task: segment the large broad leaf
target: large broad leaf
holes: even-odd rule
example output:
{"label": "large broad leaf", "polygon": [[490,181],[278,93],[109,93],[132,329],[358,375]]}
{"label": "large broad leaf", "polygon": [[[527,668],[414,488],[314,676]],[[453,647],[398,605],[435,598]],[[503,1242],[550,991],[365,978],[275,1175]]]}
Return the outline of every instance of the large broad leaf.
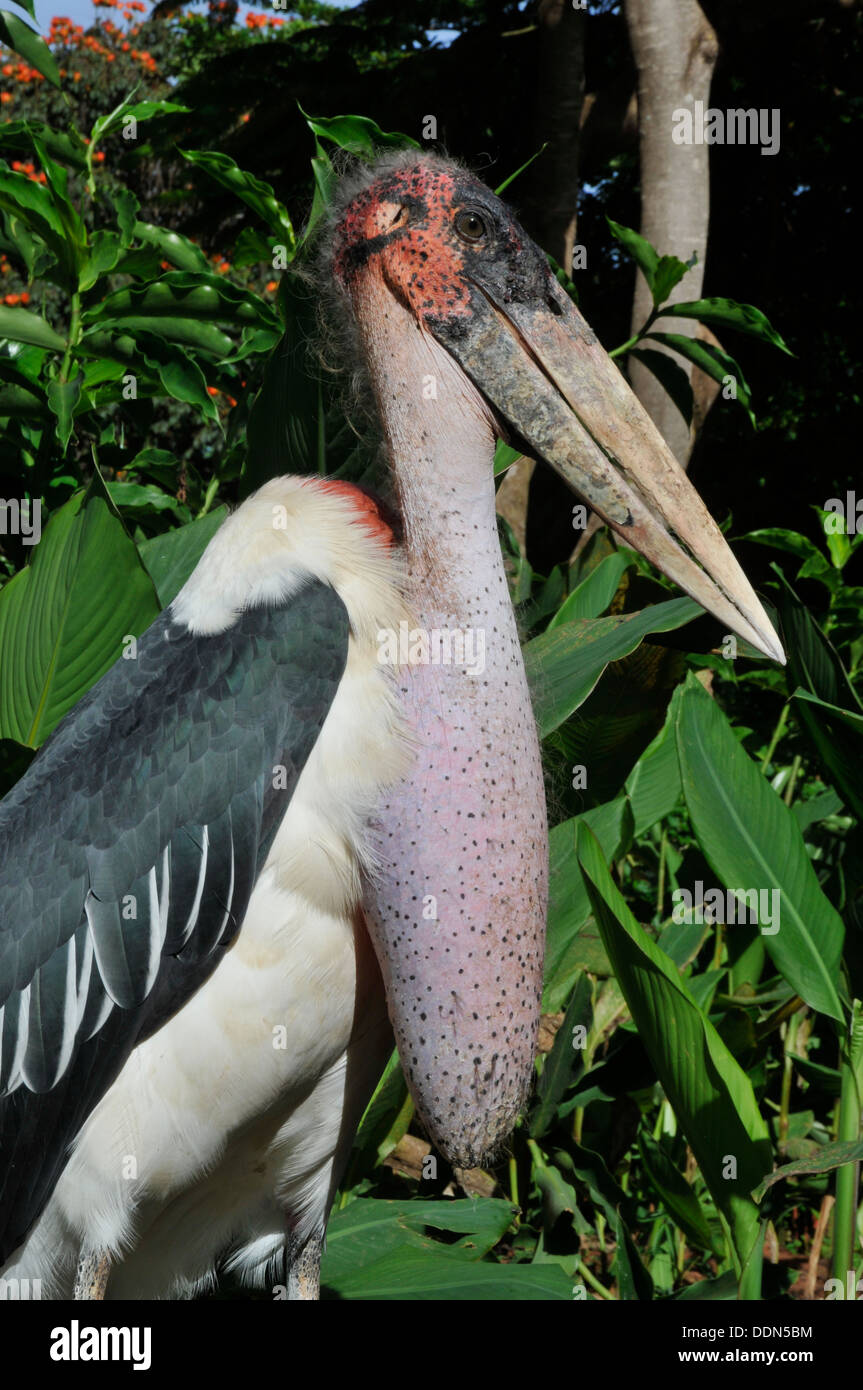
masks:
{"label": "large broad leaf", "polygon": [[[343,1298],[384,1300],[469,1299],[572,1299],[572,1284],[560,1268],[525,1265],[497,1265],[480,1259],[500,1240],[511,1223],[516,1210],[505,1201],[487,1199],[394,1201],[358,1198],[330,1219],[321,1273],[322,1287]],[[461,1235],[454,1245],[435,1241],[426,1233],[428,1227]]]}
{"label": "large broad leaf", "polygon": [[646,829],[665,818],[675,806],[681,795],[680,771],[674,730],[669,712],[665,724],[638,760],[624,786],[632,808],[635,835],[640,836]]}
{"label": "large broad leaf", "polygon": [[606,610],[616,593],[625,570],[631,562],[631,551],[613,551],[603,558],[571,592],[550,621],[546,630],[550,631],[564,623],[575,620],[596,618]]}
{"label": "large broad leaf", "polygon": [[138,635],[158,616],[159,606],[153,586],[97,472],[87,492],[77,494],[50,519],[31,562],[0,590],[0,735],[35,748],[41,745],[60,720],[123,653],[125,638]]}
{"label": "large broad leaf", "polygon": [[225,520],[227,508],[223,505],[213,512],[187,525],[139,543],[138,548],[140,556],[154,584],[162,609],[169,605],[190,576],[210,541]]}
{"label": "large broad leaf", "polygon": [[609,662],[618,660],[633,651],[647,634],[672,630],[702,615],[703,609],[690,598],[676,598],[632,614],[566,623],[540,635],[525,646],[524,655],[534,708],[542,737],[548,735],[573,713],[592,691]]}
{"label": "large broad leaf", "polygon": [[626,799],[621,797],[613,802],[603,804],[554,827],[549,836],[550,866],[548,923],[546,941],[544,1007],[551,1012],[561,1007],[581,970],[607,974],[609,967],[601,941],[597,940],[596,933],[587,933],[586,928],[591,918],[591,906],[576,854],[576,840],[579,823],[588,824],[596,835],[607,858],[616,858],[629,834]]}
{"label": "large broad leaf", "polygon": [[675,694],[672,705],[684,795],[702,851],[721,881],[737,896],[753,889],[771,910],[772,923],[766,925],[762,907],[760,919],[765,946],[785,979],[810,1006],[840,1021],[844,1015],[839,995],[841,954],[844,932],[842,920],[820,888],[795,818],[747,755],[719,708],[692,674]]}
{"label": "large broad leaf", "polygon": [[423,1240],[410,1243],[412,1249],[434,1248],[426,1228],[460,1234],[463,1239],[456,1244],[444,1246],[444,1252],[461,1260],[478,1261],[501,1240],[517,1214],[517,1208],[505,1200],[474,1197],[452,1201],[436,1199],[388,1200],[358,1197],[331,1217],[328,1225],[326,1264],[327,1282],[355,1272],[403,1246],[411,1233]]}
{"label": "large broad leaf", "polygon": [[585,824],[579,829],[578,852],[591,900],[617,980],[625,996],[640,1038],[697,1160],[711,1195],[728,1224],[741,1273],[760,1233],[759,1213],[750,1195],[771,1164],[771,1148],[766,1125],[758,1109],[750,1081],[693,998],[674,965],[635,920],[610,876],[597,839]]}
{"label": "large broad leaf", "polygon": [[398,1301],[570,1301],[574,1285],[558,1265],[476,1263],[455,1259],[445,1253],[448,1247],[429,1241],[426,1249],[411,1248],[406,1245],[357,1272],[340,1278],[329,1278],[324,1260],[322,1267],[322,1285],[343,1299]]}

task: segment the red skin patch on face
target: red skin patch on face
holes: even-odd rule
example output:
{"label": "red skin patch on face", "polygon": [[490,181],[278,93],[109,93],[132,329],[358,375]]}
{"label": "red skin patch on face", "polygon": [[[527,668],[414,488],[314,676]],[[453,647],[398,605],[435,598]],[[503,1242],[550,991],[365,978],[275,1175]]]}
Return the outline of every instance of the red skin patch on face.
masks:
{"label": "red skin patch on face", "polygon": [[[469,316],[470,298],[461,248],[453,228],[453,218],[457,205],[454,177],[448,172],[418,164],[382,177],[356,197],[348,206],[339,225],[334,262],[335,273],[346,287],[373,261],[377,261],[388,285],[409,304],[418,320]],[[407,208],[406,225],[398,226],[400,212]]]}
{"label": "red skin patch on face", "polygon": [[350,502],[355,512],[355,520],[389,550],[393,541],[392,529],[382,516],[378,505],[374,498],[352,484],[334,479],[316,480],[316,486],[322,491],[341,497]]}

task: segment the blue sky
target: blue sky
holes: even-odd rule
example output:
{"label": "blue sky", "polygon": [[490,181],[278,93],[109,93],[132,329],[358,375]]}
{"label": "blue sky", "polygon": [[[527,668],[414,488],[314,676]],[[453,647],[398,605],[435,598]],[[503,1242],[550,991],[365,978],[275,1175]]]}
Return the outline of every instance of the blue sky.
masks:
{"label": "blue sky", "polygon": [[[36,0],[35,6],[38,26],[43,35],[47,34],[53,15],[61,15],[86,28],[93,24],[97,12],[91,0]],[[101,9],[102,17],[109,17],[116,23],[123,22],[114,10]],[[432,36],[445,42],[453,36],[448,30]],[[241,3],[239,12],[240,22],[250,7]],[[360,0],[341,0],[345,7],[353,7]],[[203,12],[206,8],[205,0],[194,7]],[[255,12],[261,13],[265,6],[253,7]]]}

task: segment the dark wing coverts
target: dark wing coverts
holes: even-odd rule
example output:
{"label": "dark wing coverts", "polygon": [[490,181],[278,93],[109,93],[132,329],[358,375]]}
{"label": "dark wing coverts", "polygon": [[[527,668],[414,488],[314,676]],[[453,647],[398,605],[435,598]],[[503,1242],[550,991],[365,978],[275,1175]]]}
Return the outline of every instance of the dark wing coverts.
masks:
{"label": "dark wing coverts", "polygon": [[212,971],[240,927],[258,873],[339,685],[347,657],[348,617],[335,591],[314,580],[280,606],[245,611],[225,633],[195,637],[164,612],[138,642],[136,659],[118,661],[59,725],[23,778],[0,804],[0,1266],[24,1238],[44,1205],[65,1163],[71,1141],[136,1044],[182,1004]]}

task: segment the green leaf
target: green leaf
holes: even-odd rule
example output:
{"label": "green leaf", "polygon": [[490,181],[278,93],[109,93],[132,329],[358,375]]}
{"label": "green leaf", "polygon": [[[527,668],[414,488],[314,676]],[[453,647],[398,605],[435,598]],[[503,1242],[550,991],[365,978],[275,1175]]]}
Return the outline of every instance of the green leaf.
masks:
{"label": "green leaf", "polygon": [[635,835],[639,837],[649,828],[666,817],[676,806],[682,791],[675,733],[670,708],[665,723],[636,763],[624,786],[632,808]]}
{"label": "green leaf", "polygon": [[631,562],[631,552],[620,550],[605,556],[572,591],[557,611],[546,628],[547,632],[569,621],[597,618],[607,609],[618,590],[623,574]]}
{"label": "green leaf", "polygon": [[208,392],[206,379],[200,367],[183,347],[150,333],[137,333],[137,339],[145,362],[156,372],[167,396],[195,407],[203,418],[218,423],[220,418],[215,402]]}
{"label": "green leaf", "polygon": [[713,379],[724,385],[729,377],[734,381],[734,397],[747,412],[754,427],[756,420],[751,405],[751,393],[742,370],[737,362],[720,348],[710,343],[680,334],[652,332],[645,335],[645,340],[659,341],[693,363]]}
{"label": "green leaf", "polygon": [[81,172],[86,169],[86,146],[76,130],[58,131],[42,122],[28,118],[24,120],[13,121],[0,125],[0,147],[6,146],[19,150],[32,150],[34,136],[54,159],[70,165]]}
{"label": "green leaf", "polygon": [[239,232],[231,258],[232,264],[235,268],[264,264],[272,268],[274,261],[275,239],[262,234],[254,227],[246,226]]}
{"label": "green leaf", "polygon": [[585,1050],[575,1045],[574,1028],[579,1027],[589,1030],[593,1014],[591,982],[586,974],[580,974],[562,1023],[556,1034],[552,1049],[546,1058],[537,1088],[537,1099],[530,1116],[528,1126],[531,1137],[540,1138],[548,1130],[556,1117],[558,1106],[569,1086],[580,1077],[584,1069]]}
{"label": "green leaf", "polygon": [[331,205],[338,179],[330,161],[319,141],[316,139],[316,152],[311,161],[315,189],[311,208],[301,240],[300,245],[303,250],[313,241],[318,225]]}
{"label": "green leaf", "polygon": [[695,264],[697,259],[694,252],[689,261],[683,262],[673,255],[664,255],[659,259],[654,276],[654,283],[652,288],[654,305],[658,307],[664,304],[671,292]]}
{"label": "green leaf", "polygon": [[577,827],[583,822],[591,827],[608,859],[616,858],[628,833],[625,798],[620,798],[591,809],[554,827],[549,836],[550,873],[549,880],[549,906],[544,973],[545,979],[544,1007],[552,1012],[563,1005],[581,969],[602,974],[609,973],[608,961],[601,943],[588,929],[591,916],[591,905],[576,856]]}
{"label": "green leaf", "polygon": [[380,1163],[391,1153],[405,1133],[413,1116],[413,1108],[397,1051],[394,1048],[383,1075],[365,1112],[354,1139],[349,1168],[342,1186],[346,1187],[352,1171],[362,1173]]}
{"label": "green leaf", "polygon": [[0,589],[0,735],[34,748],[40,746],[63,717],[122,654],[124,637],[139,634],[158,616],[159,606],[150,580],[97,472],[86,492],[75,494],[49,521],[29,565]]}
{"label": "green leaf", "polygon": [[[522,1264],[498,1265],[481,1258],[500,1241],[511,1223],[516,1210],[508,1202],[490,1199],[389,1201],[359,1197],[330,1218],[321,1273],[322,1288],[342,1298],[383,1300],[572,1299],[572,1283],[559,1267]],[[461,1235],[456,1244],[442,1244],[427,1235],[428,1227]]]}
{"label": "green leaf", "polygon": [[170,493],[155,485],[129,481],[116,481],[106,483],[107,490],[115,507],[123,515],[127,512],[142,512],[156,514],[163,512],[173,513],[181,521],[191,521],[188,506]]}
{"label": "green leaf", "polygon": [[93,287],[103,275],[115,269],[123,251],[122,239],[118,233],[107,230],[97,230],[91,236],[89,254],[82,264],[80,279],[80,289],[85,292]]}
{"label": "green leaf", "polygon": [[323,390],[316,373],[310,347],[316,322],[316,300],[308,285],[293,274],[285,275],[282,288],[285,322],[284,336],[266,364],[262,385],[251,408],[247,432],[247,456],[244,477],[244,485],[249,491],[279,473],[304,473],[323,470],[326,460],[322,450],[324,427]]}
{"label": "green leaf", "polygon": [[311,131],[318,137],[325,139],[352,153],[369,159],[374,158],[380,148],[422,148],[417,142],[407,135],[397,132],[385,132],[372,120],[366,117],[351,115],[328,117],[311,117],[297,104]]}
{"label": "green leaf", "polygon": [[98,118],[93,125],[90,136],[91,151],[108,135],[132,118],[136,121],[144,121],[156,116],[178,113],[188,113],[191,108],[173,102],[146,100],[135,103],[130,95],[109,113]]}
{"label": "green leaf", "polygon": [[656,250],[638,233],[606,217],[610,229],[615,238],[620,241],[642,271],[649,287],[653,293],[656,274],[660,259]]}
{"label": "green leaf", "polygon": [[685,1178],[674,1165],[662,1146],[642,1127],[638,1136],[638,1144],[643,1164],[652,1185],[657,1191],[670,1215],[693,1245],[721,1256],[722,1250],[709,1226],[706,1216],[696,1194]]}
{"label": "green leaf", "polygon": [[48,403],[56,418],[56,434],[64,456],[72,431],[74,413],[80,399],[84,378],[80,372],[74,379],[64,382],[53,380],[48,382],[46,392]]}
{"label": "green leaf", "polygon": [[151,317],[168,320],[191,319],[216,323],[256,324],[277,329],[280,324],[275,313],[259,296],[238,287],[222,277],[212,274],[179,271],[166,273],[154,284],[117,289],[81,317],[87,326],[104,325],[118,321]]}
{"label": "green leaf", "polygon": [[59,352],[65,352],[66,340],[59,334],[40,316],[24,308],[0,305],[0,338],[29,344]]}
{"label": "green leaf", "polygon": [[841,1166],[863,1160],[863,1140],[833,1143],[820,1146],[816,1152],[774,1169],[766,1175],[754,1192],[755,1201],[760,1202],[768,1189],[776,1183],[790,1177],[817,1174],[829,1171]]}
{"label": "green leaf", "polygon": [[296,249],[297,241],[290,217],[286,208],[275,196],[271,186],[248,172],[241,170],[234,160],[222,152],[200,150],[194,151],[180,149],[179,153],[192,164],[203,170],[224,187],[231,191],[256,213],[286,247],[289,260]]}
{"label": "green leaf", "polygon": [[616,1241],[614,1268],[621,1300],[651,1300],[653,1293],[652,1281],[621,1213],[625,1195],[599,1154],[582,1145],[573,1144],[570,1152],[556,1150],[553,1157],[565,1173],[571,1172],[586,1184],[593,1203],[606,1214]]}
{"label": "green leaf", "polygon": [[839,995],[841,954],[844,934],[843,922],[819,886],[795,818],[744,751],[718,706],[691,673],[684,687],[678,687],[672,702],[684,796],[701,849],[719,879],[736,896],[748,890],[769,891],[778,909],[771,912],[772,924],[761,929],[766,949],[782,975],[808,1004],[838,1021],[844,1017]]}
{"label": "green leaf", "polygon": [[732,328],[742,333],[756,337],[778,348],[789,355],[794,355],[763,313],[753,306],[718,296],[695,301],[678,302],[663,309],[663,317],[670,315],[697,319],[702,322]]}
{"label": "green leaf", "polygon": [[109,190],[107,195],[114,208],[117,218],[117,223],[124,248],[128,248],[138,231],[138,227],[146,228],[149,224],[139,224],[137,220],[137,213],[140,207],[139,201],[128,188],[120,188],[115,190]]}
{"label": "green leaf", "polygon": [[863,794],[858,773],[861,745],[853,724],[831,714],[831,707],[857,714],[861,712],[860,701],[837,652],[777,567],[773,567],[781,582],[778,597],[781,632],[788,660],[787,679],[789,686],[798,690],[807,690],[818,699],[812,702],[797,697],[796,707],[800,722],[822,761],[828,779],[834,784],[848,807],[858,819],[863,819]]}
{"label": "green leaf", "polygon": [[134,235],[139,239],[156,248],[164,259],[168,260],[181,271],[208,273],[209,267],[207,259],[201,248],[179,233],[136,220],[134,224]]}
{"label": "green leaf", "polygon": [[647,367],[658,380],[682,415],[688,426],[691,422],[694,406],[693,393],[688,374],[671,358],[667,355],[651,349],[633,349],[629,354]]}
{"label": "green leaf", "polygon": [[[152,357],[152,344],[158,340],[164,341],[166,348],[174,345],[195,350],[221,362],[227,361],[233,350],[233,342],[215,323],[177,316],[134,316],[130,315],[110,321],[111,330],[121,335],[127,335],[140,344],[149,343]],[[85,350],[103,337],[101,324],[98,329],[85,332],[80,345],[81,351]]]}
{"label": "green leaf", "polygon": [[511,447],[499,439],[496,444],[494,459],[494,472],[495,478],[523,456],[520,450]]}
{"label": "green leaf", "polygon": [[537,151],[533,154],[502,182],[498,185],[494,191],[497,196],[501,196],[506,189],[545,151],[548,146],[549,141],[545,141]]}
{"label": "green leaf", "polygon": [[139,543],[138,552],[156,590],[160,607],[165,608],[171,603],[190,576],[211,540],[227,516],[227,508],[223,506],[184,526],[161,534]]}
{"label": "green leaf", "polygon": [[709,1191],[729,1225],[740,1271],[759,1236],[760,1221],[750,1193],[772,1161],[767,1128],[756,1104],[751,1083],[691,995],[675,967],[636,922],[610,876],[596,838],[585,824],[579,827],[578,854],[593,907],[618,982],[626,998],[638,1034],[698,1162]]}
{"label": "green leaf", "polygon": [[609,662],[618,660],[635,650],[646,635],[678,628],[701,615],[702,608],[689,598],[676,598],[635,613],[604,618],[568,622],[545,633],[527,643],[524,649],[525,663],[533,697],[533,705],[542,737],[546,736],[567,719],[591,693]]}
{"label": "green leaf", "polygon": [[473,1263],[454,1259],[446,1253],[447,1247],[429,1241],[427,1249],[400,1248],[351,1275],[336,1279],[329,1276],[326,1256],[322,1265],[322,1286],[342,1299],[412,1301],[572,1301],[572,1282],[558,1265]]}
{"label": "green leaf", "polygon": [[42,241],[55,257],[64,285],[74,287],[77,282],[75,250],[68,240],[66,228],[51,191],[45,186],[18,172],[0,168],[0,207],[22,223]]}
{"label": "green leaf", "polygon": [[0,357],[0,380],[3,384],[3,388],[0,392],[0,415],[30,415],[43,416],[48,413],[47,399],[38,378],[38,368],[35,374],[35,379],[22,370],[16,362],[4,357]]}
{"label": "green leaf", "polygon": [[12,12],[0,9],[0,42],[15,52],[57,88],[61,86],[59,70],[55,60],[48,46],[38,33]]}

